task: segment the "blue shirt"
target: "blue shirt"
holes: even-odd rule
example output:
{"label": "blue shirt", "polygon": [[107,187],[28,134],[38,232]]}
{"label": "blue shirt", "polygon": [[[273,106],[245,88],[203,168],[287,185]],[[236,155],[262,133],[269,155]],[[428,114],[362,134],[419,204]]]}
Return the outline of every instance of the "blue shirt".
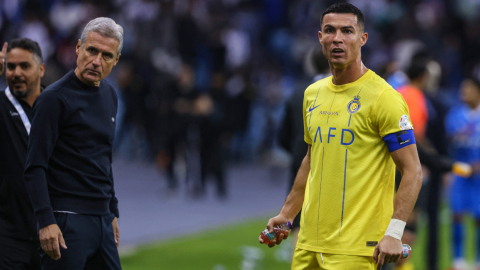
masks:
{"label": "blue shirt", "polygon": [[[476,163],[480,162],[480,107],[473,109],[464,104],[453,107],[446,116],[445,122],[446,134],[451,138],[450,151],[451,156],[456,160],[468,163]],[[480,174],[472,176],[476,179],[480,179]]]}

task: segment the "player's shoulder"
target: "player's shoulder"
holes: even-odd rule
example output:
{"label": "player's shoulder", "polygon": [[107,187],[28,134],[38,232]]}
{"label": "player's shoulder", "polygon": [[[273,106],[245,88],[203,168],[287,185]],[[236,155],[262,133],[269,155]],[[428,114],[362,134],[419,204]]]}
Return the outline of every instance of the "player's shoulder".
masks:
{"label": "player's shoulder", "polygon": [[396,90],[387,82],[381,77],[371,70],[372,74],[369,79],[364,88],[363,93],[367,92],[370,94],[370,98],[376,101],[376,103],[380,102],[386,104],[398,104],[398,102],[404,103],[404,100],[401,94]]}
{"label": "player's shoulder", "polygon": [[112,82],[111,82],[109,78],[105,78],[105,79],[101,81],[100,86],[100,87],[104,87],[109,89],[110,90],[114,91],[114,87]]}
{"label": "player's shoulder", "polygon": [[116,95],[116,92],[114,84],[108,79],[106,79],[104,80],[100,83],[104,85],[103,86],[108,89],[108,91],[114,95]]}
{"label": "player's shoulder", "polygon": [[305,93],[306,94],[313,92],[315,92],[315,93],[320,89],[328,84],[329,80],[333,79],[332,78],[332,76],[328,76],[315,82],[311,84],[306,88]]}
{"label": "player's shoulder", "polygon": [[7,104],[10,103],[10,102],[7,97],[5,93],[5,90],[0,90],[0,105],[1,103],[3,108],[4,107],[3,104]]}
{"label": "player's shoulder", "polygon": [[109,79],[105,79],[101,81],[100,86],[102,92],[102,88],[107,94],[107,97],[112,97],[116,100],[118,99],[116,90],[115,89],[114,85]]}
{"label": "player's shoulder", "polygon": [[378,95],[379,96],[386,93],[389,94],[395,94],[393,95],[399,94],[388,82],[378,75],[373,71],[370,70],[372,73],[368,81],[367,82],[369,85],[368,89],[374,94]]}
{"label": "player's shoulder", "polygon": [[59,102],[67,104],[66,103],[66,101],[64,97],[63,98],[64,91],[59,91],[69,82],[68,75],[68,74],[45,88],[37,99],[34,104],[34,106],[38,107],[39,106],[49,106],[52,104]]}
{"label": "player's shoulder", "polygon": [[48,93],[48,95],[58,95],[61,93],[57,90],[59,90],[65,87],[70,82],[72,78],[73,70],[69,72],[60,79],[47,86],[42,93],[42,95]]}
{"label": "player's shoulder", "polygon": [[61,91],[58,91],[58,88],[49,88],[47,87],[40,95],[36,100],[34,103],[34,108],[36,107],[49,108],[56,107],[56,105],[61,104],[65,104],[66,106],[66,102],[65,100],[61,95]]}

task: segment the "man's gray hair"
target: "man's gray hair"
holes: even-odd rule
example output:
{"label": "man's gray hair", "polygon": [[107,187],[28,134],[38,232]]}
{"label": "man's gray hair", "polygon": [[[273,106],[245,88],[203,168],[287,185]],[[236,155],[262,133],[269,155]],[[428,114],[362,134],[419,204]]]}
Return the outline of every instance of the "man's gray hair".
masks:
{"label": "man's gray hair", "polygon": [[117,50],[117,55],[120,54],[123,47],[123,36],[124,32],[122,26],[116,23],[113,19],[105,17],[100,17],[90,21],[85,27],[80,38],[82,45],[85,43],[88,33],[92,31],[100,34],[105,37],[110,38],[116,39],[119,43],[118,52]]}

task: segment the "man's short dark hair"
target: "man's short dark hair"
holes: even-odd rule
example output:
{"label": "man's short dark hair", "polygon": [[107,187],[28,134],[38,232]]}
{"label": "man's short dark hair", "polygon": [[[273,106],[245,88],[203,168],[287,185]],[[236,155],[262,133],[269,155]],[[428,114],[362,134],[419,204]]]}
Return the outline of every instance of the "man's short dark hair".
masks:
{"label": "man's short dark hair", "polygon": [[423,60],[415,60],[417,61],[412,61],[406,72],[407,77],[412,81],[424,75],[427,71],[427,62]]}
{"label": "man's short dark hair", "polygon": [[29,51],[33,54],[34,59],[37,63],[39,65],[43,63],[42,52],[37,42],[34,41],[28,38],[17,38],[19,39],[15,39],[8,43],[7,52],[11,52],[11,49],[18,48]]}
{"label": "man's short dark hair", "polygon": [[330,13],[347,14],[352,14],[356,15],[357,19],[357,23],[359,27],[362,32],[365,30],[365,23],[363,14],[358,8],[351,4],[347,3],[338,3],[330,6],[325,10],[321,17],[320,24],[321,25],[323,24],[323,20],[325,15]]}

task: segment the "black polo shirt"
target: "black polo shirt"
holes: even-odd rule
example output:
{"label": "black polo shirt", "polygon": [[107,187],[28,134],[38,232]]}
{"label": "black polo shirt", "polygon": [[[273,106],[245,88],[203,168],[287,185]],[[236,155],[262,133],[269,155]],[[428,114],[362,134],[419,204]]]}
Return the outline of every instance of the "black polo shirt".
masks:
{"label": "black polo shirt", "polygon": [[[38,241],[37,228],[32,205],[24,181],[24,171],[27,152],[28,138],[28,134],[19,114],[9,100],[4,91],[0,91],[0,235],[18,239]],[[33,111],[29,104],[21,99],[17,99],[30,121],[32,121]]]}

